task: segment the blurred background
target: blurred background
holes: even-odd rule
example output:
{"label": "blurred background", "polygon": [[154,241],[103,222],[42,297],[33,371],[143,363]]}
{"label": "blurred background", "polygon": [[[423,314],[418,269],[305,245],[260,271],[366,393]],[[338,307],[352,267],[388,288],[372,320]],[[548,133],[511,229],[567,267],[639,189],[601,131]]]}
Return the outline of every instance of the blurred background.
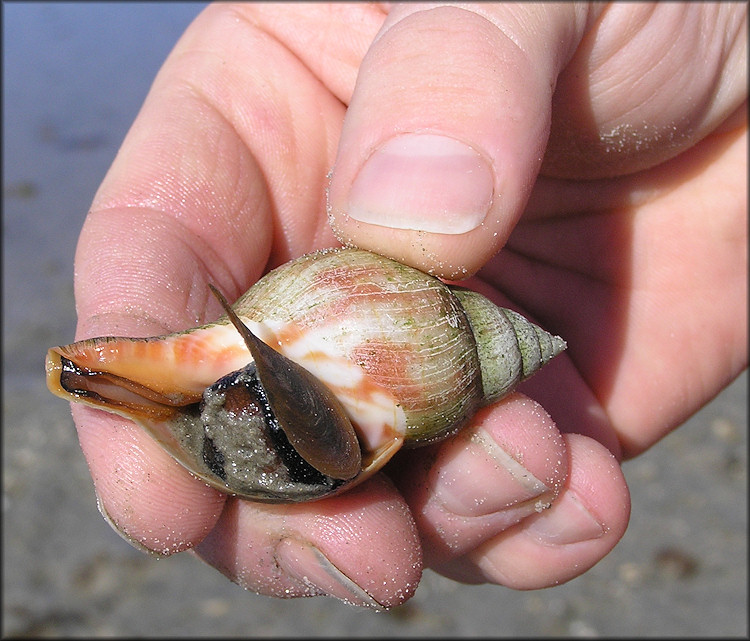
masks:
{"label": "blurred background", "polygon": [[188,554],[157,560],[137,552],[115,534],[101,518],[67,404],[46,392],[43,361],[48,346],[70,342],[74,336],[73,261],[77,236],[93,196],[139,108],[160,65],[186,26],[203,9],[205,3],[3,3],[3,544],[2,637],[47,636],[503,636],[747,636],[747,373],[682,427],[643,456],[624,465],[633,500],[632,524],[618,548],[588,573],[564,585],[543,591],[517,592],[495,586],[462,586],[427,571],[414,599],[387,613],[364,612],[327,598],[285,601],[249,594]]}

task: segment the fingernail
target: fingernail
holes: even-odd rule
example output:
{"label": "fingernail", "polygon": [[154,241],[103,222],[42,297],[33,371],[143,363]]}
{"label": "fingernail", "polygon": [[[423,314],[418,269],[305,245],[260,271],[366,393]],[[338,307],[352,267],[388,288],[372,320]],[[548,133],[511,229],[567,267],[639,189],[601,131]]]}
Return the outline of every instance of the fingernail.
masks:
{"label": "fingernail", "polygon": [[534,500],[546,495],[548,501],[552,490],[502,448],[493,438],[481,430],[472,435],[467,447],[452,457],[449,465],[443,466],[437,476],[434,488],[436,496],[446,510],[461,516],[482,516],[512,509],[520,509],[530,514],[543,509],[547,505],[536,505]]}
{"label": "fingernail", "polygon": [[563,494],[552,504],[551,508],[537,517],[529,524],[527,532],[543,544],[562,545],[581,542],[598,538],[604,534],[605,529],[594,516],[590,513],[573,492],[569,491]]}
{"label": "fingernail", "polygon": [[287,538],[281,541],[275,550],[275,557],[282,569],[295,578],[318,593],[329,595],[351,604],[383,610],[383,606],[333,564],[318,548],[310,544]]}
{"label": "fingernail", "polygon": [[478,227],[483,221],[492,202],[494,184],[493,173],[490,163],[473,148],[452,138],[431,134],[404,134],[391,139],[372,154],[358,174],[351,188],[347,214],[354,220],[392,228],[449,234],[461,234]]}

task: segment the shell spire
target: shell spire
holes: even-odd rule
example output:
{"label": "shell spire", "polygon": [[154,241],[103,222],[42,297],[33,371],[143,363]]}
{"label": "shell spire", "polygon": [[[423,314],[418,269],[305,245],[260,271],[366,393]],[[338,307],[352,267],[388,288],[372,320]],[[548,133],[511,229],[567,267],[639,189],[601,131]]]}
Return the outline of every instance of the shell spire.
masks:
{"label": "shell spire", "polygon": [[461,303],[475,337],[480,366],[485,404],[498,400],[512,391],[518,383],[530,377],[553,358],[566,349],[566,342],[560,337],[549,333],[520,314],[509,309],[499,307],[480,294],[457,286],[450,286],[451,290]]}

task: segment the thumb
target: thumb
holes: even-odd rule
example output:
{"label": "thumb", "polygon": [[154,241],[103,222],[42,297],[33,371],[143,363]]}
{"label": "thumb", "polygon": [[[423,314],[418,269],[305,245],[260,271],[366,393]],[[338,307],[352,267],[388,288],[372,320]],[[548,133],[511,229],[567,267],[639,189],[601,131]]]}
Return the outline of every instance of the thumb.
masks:
{"label": "thumb", "polygon": [[550,124],[551,100],[557,75],[574,51],[583,32],[586,16],[576,5],[471,5],[461,8],[418,4],[395,6],[364,58],[346,117],[329,191],[330,220],[339,241],[369,249],[446,278],[463,279],[478,270],[502,247],[522,212],[543,157]]}

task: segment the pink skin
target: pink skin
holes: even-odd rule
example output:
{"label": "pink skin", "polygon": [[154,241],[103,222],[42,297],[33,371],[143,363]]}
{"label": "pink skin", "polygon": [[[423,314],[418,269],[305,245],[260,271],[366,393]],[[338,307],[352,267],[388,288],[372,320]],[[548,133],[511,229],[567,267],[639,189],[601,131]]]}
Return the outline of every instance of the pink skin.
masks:
{"label": "pink skin", "polygon": [[[197,554],[237,583],[252,590],[280,597],[308,596],[312,594],[329,594],[356,604],[378,608],[396,604],[412,595],[419,582],[422,563],[416,528],[406,503],[382,474],[336,498],[316,502],[314,509],[306,505],[268,505],[243,501],[231,501],[214,531],[197,547]],[[390,535],[377,535],[387,529]],[[356,586],[350,577],[356,577]]]}
{"label": "pink skin", "polygon": [[566,337],[570,349],[522,387],[524,392],[484,410],[458,438],[426,449],[401,452],[383,474],[345,495],[306,505],[266,506],[227,498],[194,479],[132,423],[85,407],[73,411],[102,508],[115,528],[139,547],[167,554],[190,548],[233,580],[262,593],[286,596],[325,593],[373,608],[401,604],[414,592],[424,564],[460,581],[498,583],[525,590],[571,580],[605,556],[624,533],[629,513],[628,491],[617,461],[648,449],[709,400],[747,366],[747,304],[745,4],[471,5],[458,9],[420,3],[409,5],[247,3],[211,6],[194,22],[168,58],[96,197],[80,237],[76,261],[77,339],[110,334],[145,336],[192,327],[221,314],[208,292],[209,281],[234,300],[266,270],[310,250],[337,244],[337,237],[451,279],[475,274],[470,284],[500,302],[506,297],[543,326]]}

